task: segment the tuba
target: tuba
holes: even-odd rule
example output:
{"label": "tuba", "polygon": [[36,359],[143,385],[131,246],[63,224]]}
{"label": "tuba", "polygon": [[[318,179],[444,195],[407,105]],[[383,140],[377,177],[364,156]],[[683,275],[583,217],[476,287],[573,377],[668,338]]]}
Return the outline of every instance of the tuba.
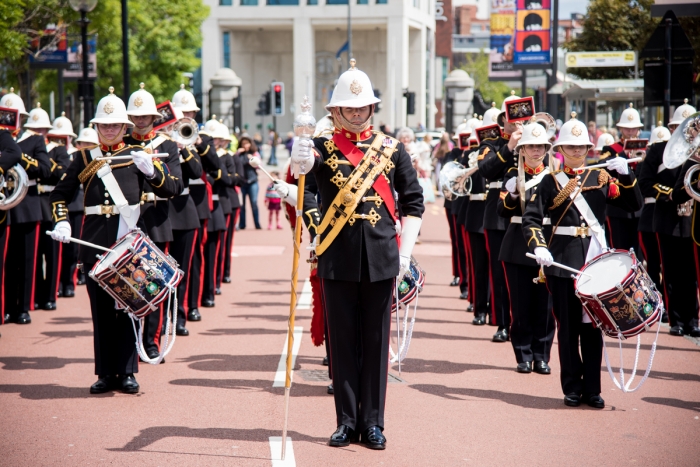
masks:
{"label": "tuba", "polygon": [[471,176],[476,170],[467,168],[460,164],[454,161],[450,161],[443,166],[440,171],[440,184],[444,195],[447,200],[451,200],[457,197],[461,197],[470,194],[472,186]]}
{"label": "tuba", "polygon": [[0,175],[0,210],[8,210],[17,206],[23,199],[26,195],[28,190],[28,177],[26,171],[18,164],[8,170],[4,175]]}
{"label": "tuba", "polygon": [[182,118],[174,124],[171,136],[172,140],[184,146],[188,146],[197,142],[199,130],[196,121],[190,118]]}
{"label": "tuba", "polygon": [[545,112],[538,112],[532,117],[535,119],[535,123],[538,123],[543,126],[546,130],[548,139],[551,141],[551,138],[555,136],[557,131],[556,126],[556,122],[553,116]]}
{"label": "tuba", "polygon": [[689,196],[700,203],[700,192],[696,191],[692,180],[694,175],[700,168],[700,112],[693,114],[687,118],[679,125],[666,146],[663,157],[663,163],[666,168],[672,169],[683,165],[686,161],[691,160],[697,163],[688,169],[684,176],[684,187]]}

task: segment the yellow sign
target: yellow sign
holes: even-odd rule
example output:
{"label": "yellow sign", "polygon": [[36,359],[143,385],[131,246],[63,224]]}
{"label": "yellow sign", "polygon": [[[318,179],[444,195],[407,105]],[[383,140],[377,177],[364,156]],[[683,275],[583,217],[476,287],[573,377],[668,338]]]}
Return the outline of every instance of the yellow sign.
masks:
{"label": "yellow sign", "polygon": [[517,13],[517,17],[516,22],[518,31],[525,31],[548,30],[550,29],[550,10],[519,10]]}
{"label": "yellow sign", "polygon": [[503,35],[505,36],[514,34],[515,26],[515,14],[492,14],[490,24],[490,31],[491,35]]}
{"label": "yellow sign", "polygon": [[565,62],[567,67],[631,67],[635,65],[637,59],[635,51],[596,51],[594,52],[570,52],[566,53]]}

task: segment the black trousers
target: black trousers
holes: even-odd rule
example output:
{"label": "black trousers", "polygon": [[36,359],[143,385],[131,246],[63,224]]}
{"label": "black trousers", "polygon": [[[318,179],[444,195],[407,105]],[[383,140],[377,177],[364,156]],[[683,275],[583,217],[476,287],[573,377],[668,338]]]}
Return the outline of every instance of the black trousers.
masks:
{"label": "black trousers", "polygon": [[456,227],[456,216],[453,215],[448,208],[445,208],[446,216],[448,221],[450,242],[451,244],[451,251],[452,275],[455,277],[460,277],[460,274],[458,262],[458,239]]}
{"label": "black trousers", "polygon": [[228,220],[226,236],[226,247],[224,252],[223,265],[223,273],[222,277],[231,277],[231,257],[236,224],[237,224],[239,212],[239,208],[232,208],[232,212]]}
{"label": "black trousers", "polygon": [[486,239],[486,246],[489,258],[490,271],[489,275],[492,294],[491,295],[491,325],[495,324],[501,327],[509,328],[510,322],[510,306],[504,268],[502,263],[498,258],[505,233],[505,231],[495,230],[484,231]]}
{"label": "black trousers", "polygon": [[204,253],[204,246],[207,236],[207,232],[206,228],[208,220],[204,219],[200,221],[202,225],[197,230],[195,241],[194,252],[191,262],[187,296],[187,302],[188,310],[198,309],[200,303],[203,285]]}
{"label": "black trousers", "polygon": [[608,229],[610,232],[609,243],[612,248],[627,250],[634,249],[637,253],[639,250],[638,228],[639,219],[628,219],[612,217],[607,218]]}
{"label": "black trousers", "polygon": [[663,292],[671,326],[681,325],[687,328],[698,325],[697,280],[695,272],[695,264],[694,243],[691,237],[685,238],[677,237],[665,234],[657,233],[661,254],[663,277]]}
{"label": "black trousers", "polygon": [[555,322],[551,312],[550,295],[545,284],[534,283],[532,279],[538,277],[539,268],[535,267],[505,262],[506,275],[512,314],[511,333],[512,346],[518,363],[537,361],[549,362],[554,335]]}
{"label": "black trousers", "polygon": [[664,293],[661,285],[661,260],[658,241],[655,233],[649,232],[639,232],[639,241],[642,255],[646,261],[646,269],[652,280],[660,292]]}
{"label": "black trousers", "polygon": [[362,280],[358,282],[341,281],[322,279],[322,285],[328,329],[328,338],[337,421],[337,425],[343,424],[357,431],[362,431],[372,426],[384,427],[384,417],[388,372],[391,307],[394,279],[373,282],[369,282],[369,274],[362,274]]}
{"label": "black trousers", "polygon": [[191,230],[173,230],[173,240],[169,246],[169,253],[178,263],[180,268],[184,274],[182,279],[177,287],[178,308],[177,313],[177,325],[186,326],[187,314],[185,309],[185,305],[187,298],[188,285],[191,271],[191,264],[196,245],[197,229]]}
{"label": "black trousers", "polygon": [[[78,249],[78,244],[72,243],[61,243],[62,251],[60,275],[60,287],[65,288],[69,286],[76,287],[77,277]],[[81,231],[84,216],[82,212],[69,212],[69,220],[71,227],[74,236],[78,236]]]}
{"label": "black trousers", "polygon": [[[0,225],[0,324],[4,324],[4,319],[6,311],[6,294],[5,271],[5,265],[7,256],[9,236],[9,228],[7,224],[6,218]],[[1,212],[0,216],[2,216]]]}
{"label": "black trousers", "polygon": [[224,246],[226,230],[208,232],[207,240],[204,245],[204,258],[202,300],[215,300],[215,295],[214,291],[216,279],[216,273],[218,269],[219,250]]}
{"label": "black trousers", "polygon": [[[115,309],[115,300],[107,294],[95,280],[88,279],[86,284],[90,302],[94,332],[95,374],[100,376],[113,375],[123,375],[138,372],[138,362],[135,344],[136,340],[133,329],[131,319],[124,311]],[[90,270],[94,264],[86,265],[86,270]]]}
{"label": "black trousers", "polygon": [[464,237],[465,234],[463,225],[456,224],[456,236],[458,260],[458,269],[460,280],[460,292],[465,292],[468,288],[467,254],[466,243]]}
{"label": "black trousers", "polygon": [[10,313],[12,320],[21,312],[28,312],[34,309],[34,296],[36,263],[39,235],[39,222],[34,223],[11,224],[5,267],[6,299],[6,311]]}
{"label": "black trousers", "polygon": [[547,276],[547,286],[552,295],[553,303],[553,311],[557,321],[558,328],[557,333],[561,371],[561,384],[564,395],[577,394],[593,395],[600,394],[601,388],[602,339],[601,332],[590,323],[582,323],[583,306],[574,291],[574,281],[570,279],[551,276]]}
{"label": "black trousers", "polygon": [[470,279],[470,302],[473,306],[475,315],[488,315],[488,308],[490,287],[489,280],[489,263],[484,233],[467,232],[470,246],[471,258],[470,262],[471,270],[469,275]]}
{"label": "black trousers", "polygon": [[[159,308],[146,316],[143,321],[144,333],[144,347],[147,352],[155,350],[156,351],[160,351],[160,340],[163,329],[164,321],[164,309],[167,304],[167,298],[157,307]],[[154,242],[157,248],[168,255],[168,242]]]}
{"label": "black trousers", "polygon": [[56,302],[58,287],[58,276],[61,265],[61,252],[63,243],[54,240],[43,232],[53,230],[53,222],[41,222],[39,230],[38,240],[37,261],[35,279],[35,291],[34,300],[41,306],[49,302]]}

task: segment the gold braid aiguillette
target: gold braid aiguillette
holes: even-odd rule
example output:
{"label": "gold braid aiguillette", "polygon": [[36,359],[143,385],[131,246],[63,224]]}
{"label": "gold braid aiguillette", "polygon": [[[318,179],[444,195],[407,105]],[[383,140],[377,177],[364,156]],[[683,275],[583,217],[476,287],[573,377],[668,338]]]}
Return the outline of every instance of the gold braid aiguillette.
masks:
{"label": "gold braid aiguillette", "polygon": [[565,200],[569,198],[572,193],[577,189],[577,178],[571,178],[566,185],[557,195],[553,201],[553,205],[548,210],[553,210],[560,206]]}
{"label": "gold braid aiguillette", "polygon": [[98,170],[105,164],[106,164],[106,160],[92,160],[88,165],[78,176],[80,182],[84,184],[95,175]]}

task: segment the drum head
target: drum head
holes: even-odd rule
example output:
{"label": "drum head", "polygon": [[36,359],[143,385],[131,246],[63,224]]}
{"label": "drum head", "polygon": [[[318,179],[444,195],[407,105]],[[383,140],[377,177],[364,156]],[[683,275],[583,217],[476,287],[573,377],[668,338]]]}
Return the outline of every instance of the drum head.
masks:
{"label": "drum head", "polygon": [[98,275],[118,261],[138,237],[137,232],[130,232],[115,244],[111,248],[113,252],[107,252],[99,262],[95,266],[93,270],[94,275]]}
{"label": "drum head", "polygon": [[623,253],[614,253],[601,257],[583,268],[582,272],[591,276],[580,275],[576,284],[578,292],[587,295],[600,294],[615,288],[616,284],[622,284],[632,268],[634,260],[630,255]]}

